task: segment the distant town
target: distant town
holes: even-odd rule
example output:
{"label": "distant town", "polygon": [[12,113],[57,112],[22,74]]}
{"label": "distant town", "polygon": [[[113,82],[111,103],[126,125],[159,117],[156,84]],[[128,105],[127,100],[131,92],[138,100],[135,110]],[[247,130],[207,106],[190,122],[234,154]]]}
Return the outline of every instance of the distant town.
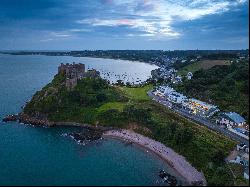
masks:
{"label": "distant town", "polygon": [[243,50],[200,50],[174,50],[170,51],[170,50],[166,51],[162,50],[94,50],[72,51],[2,51],[1,53],[7,54],[22,55],[37,55],[60,56],[65,56],[86,57],[103,58],[120,59],[134,61],[139,61],[153,64],[157,65],[161,67],[169,66],[180,63],[184,65],[185,64],[191,63],[200,59],[201,57],[209,59],[221,59],[228,58],[232,59],[235,58],[242,57],[246,58],[249,53],[249,49]]}
{"label": "distant town", "polygon": [[[226,161],[230,163],[234,163],[242,165],[244,168],[244,178],[249,179],[249,124],[246,119],[235,111],[224,111],[220,110],[220,107],[185,95],[179,92],[174,89],[178,84],[182,83],[183,80],[188,81],[192,80],[193,74],[191,71],[187,71],[186,74],[180,73],[174,67],[183,66],[179,64],[185,64],[183,67],[193,63],[193,64],[201,60],[202,57],[199,55],[195,58],[187,59],[183,58],[179,59],[174,59],[169,63],[172,65],[163,65],[159,68],[152,71],[152,79],[151,81],[160,83],[155,88],[147,93],[152,99],[158,102],[169,109],[191,120],[207,127],[233,139],[240,142],[232,153],[228,157]],[[234,58],[226,58],[228,64],[246,62],[244,63],[249,63],[249,55],[242,55],[238,54],[238,56]],[[220,65],[219,63],[214,65]]]}

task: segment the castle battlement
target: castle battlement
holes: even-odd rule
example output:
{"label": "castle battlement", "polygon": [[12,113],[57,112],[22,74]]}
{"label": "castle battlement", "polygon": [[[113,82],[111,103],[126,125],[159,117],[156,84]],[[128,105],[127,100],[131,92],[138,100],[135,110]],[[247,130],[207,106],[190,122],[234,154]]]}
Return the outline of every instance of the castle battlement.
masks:
{"label": "castle battlement", "polygon": [[100,72],[94,69],[93,70],[85,71],[85,64],[80,63],[76,65],[74,61],[73,64],[66,63],[66,64],[61,63],[61,64],[58,68],[58,73],[65,73],[66,77],[66,85],[67,89],[71,89],[75,87],[77,83],[77,80],[81,80],[80,79],[89,77],[92,78],[96,78],[100,76]]}
{"label": "castle battlement", "polygon": [[84,73],[85,73],[85,64],[80,63],[76,65],[74,61],[73,64],[68,64],[70,63],[65,64],[61,63],[61,64],[58,68],[58,73],[65,73],[66,77],[66,78],[73,79],[71,78],[75,78],[79,79],[82,78]]}

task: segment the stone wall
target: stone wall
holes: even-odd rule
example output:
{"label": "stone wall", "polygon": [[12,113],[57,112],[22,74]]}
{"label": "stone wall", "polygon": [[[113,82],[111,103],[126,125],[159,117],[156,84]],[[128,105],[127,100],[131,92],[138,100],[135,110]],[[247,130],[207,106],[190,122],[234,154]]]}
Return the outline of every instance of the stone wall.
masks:
{"label": "stone wall", "polygon": [[80,79],[89,77],[92,78],[96,78],[100,76],[100,72],[94,69],[89,71],[85,72],[85,64],[79,63],[80,64],[75,64],[73,61],[73,64],[68,64],[70,63],[65,64],[61,63],[61,64],[58,68],[58,73],[64,73],[66,76],[66,86],[68,90],[69,90],[73,89],[76,85],[77,84],[77,80],[81,80]]}

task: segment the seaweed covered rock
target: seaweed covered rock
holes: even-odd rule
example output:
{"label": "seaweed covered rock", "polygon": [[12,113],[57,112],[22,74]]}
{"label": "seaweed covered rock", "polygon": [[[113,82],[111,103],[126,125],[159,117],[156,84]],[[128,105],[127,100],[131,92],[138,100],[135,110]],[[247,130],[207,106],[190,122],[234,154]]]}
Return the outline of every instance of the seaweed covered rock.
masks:
{"label": "seaweed covered rock", "polygon": [[84,143],[88,141],[94,141],[100,139],[102,137],[103,131],[99,130],[87,129],[82,130],[84,131],[78,132],[69,133],[68,136],[72,137],[74,140],[80,143]]}

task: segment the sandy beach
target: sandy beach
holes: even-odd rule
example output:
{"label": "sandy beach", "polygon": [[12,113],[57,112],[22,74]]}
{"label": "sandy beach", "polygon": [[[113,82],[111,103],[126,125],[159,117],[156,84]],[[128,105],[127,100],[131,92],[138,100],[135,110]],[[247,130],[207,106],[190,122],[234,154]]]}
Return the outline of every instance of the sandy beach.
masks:
{"label": "sandy beach", "polygon": [[143,147],[148,150],[152,151],[163,159],[178,172],[181,176],[185,178],[187,182],[191,185],[206,185],[206,180],[203,174],[195,169],[190,163],[188,163],[184,157],[178,154],[171,149],[167,147],[161,143],[149,138],[131,131],[127,130],[109,130],[104,133],[103,136],[117,138],[129,141],[137,144]]}

